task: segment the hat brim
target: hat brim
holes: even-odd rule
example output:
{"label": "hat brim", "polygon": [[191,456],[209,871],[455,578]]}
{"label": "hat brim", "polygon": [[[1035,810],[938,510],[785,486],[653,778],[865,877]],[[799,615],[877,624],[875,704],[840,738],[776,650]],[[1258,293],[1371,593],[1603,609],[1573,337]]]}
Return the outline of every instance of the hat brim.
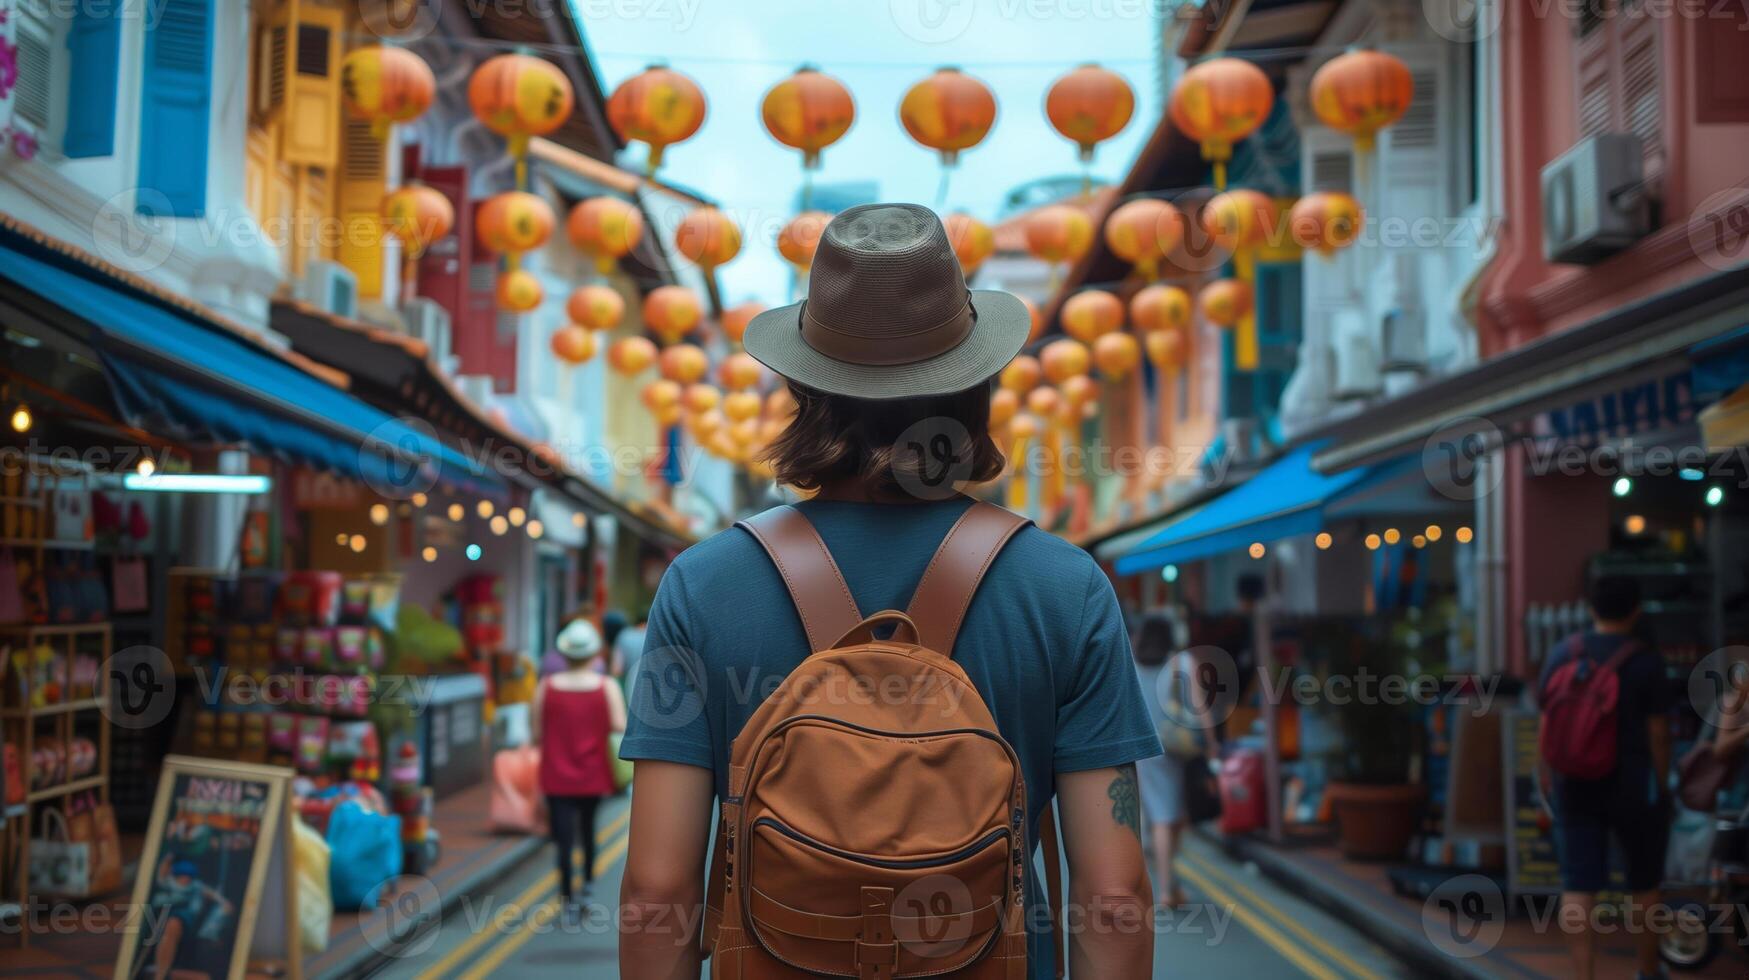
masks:
{"label": "hat brim", "polygon": [[1021,351],[1031,331],[1031,314],[1021,300],[1009,293],[993,290],[969,290],[976,320],[972,330],[959,344],[937,356],[920,361],[893,365],[862,365],[826,356],[805,343],[800,330],[801,303],[765,311],[749,322],[742,340],[746,352],[784,378],[820,391],[871,400],[901,399],[950,394],[967,390],[998,374]]}

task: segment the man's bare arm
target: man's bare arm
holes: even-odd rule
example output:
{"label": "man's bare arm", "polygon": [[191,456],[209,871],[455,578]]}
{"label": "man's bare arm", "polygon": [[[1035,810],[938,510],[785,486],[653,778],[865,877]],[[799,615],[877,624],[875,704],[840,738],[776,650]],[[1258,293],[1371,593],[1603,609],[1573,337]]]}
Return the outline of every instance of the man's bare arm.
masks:
{"label": "man's bare arm", "polygon": [[1058,803],[1069,873],[1067,915],[1070,974],[1080,977],[1145,978],[1151,976],[1153,958],[1152,893],[1141,845],[1140,798],[1135,764],[1120,767],[1057,774]]}
{"label": "man's bare arm", "polygon": [[639,761],[634,774],[628,855],[621,888],[620,943],[620,976],[629,980],[696,980],[702,963],[697,933],[703,916],[705,867],[715,794],[711,770],[674,763]]}

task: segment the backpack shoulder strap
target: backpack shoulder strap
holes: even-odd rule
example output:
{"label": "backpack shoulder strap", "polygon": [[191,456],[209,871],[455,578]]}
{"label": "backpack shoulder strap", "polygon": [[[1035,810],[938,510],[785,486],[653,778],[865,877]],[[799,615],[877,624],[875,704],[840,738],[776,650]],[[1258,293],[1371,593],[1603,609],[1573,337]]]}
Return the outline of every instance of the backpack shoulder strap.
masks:
{"label": "backpack shoulder strap", "polygon": [[1613,672],[1617,671],[1633,655],[1641,649],[1641,644],[1637,638],[1628,636],[1603,666],[1603,670]]}
{"label": "backpack shoulder strap", "polygon": [[950,529],[928,565],[914,593],[908,611],[918,628],[921,645],[950,658],[960,625],[983,576],[1001,549],[1016,532],[1030,523],[1028,519],[991,503],[980,501],[973,504]]}
{"label": "backpack shoulder strap", "polygon": [[738,522],[768,553],[784,581],[798,612],[812,653],[826,649],[860,623],[862,617],[840,570],[817,531],[804,515],[793,506],[783,505]]}

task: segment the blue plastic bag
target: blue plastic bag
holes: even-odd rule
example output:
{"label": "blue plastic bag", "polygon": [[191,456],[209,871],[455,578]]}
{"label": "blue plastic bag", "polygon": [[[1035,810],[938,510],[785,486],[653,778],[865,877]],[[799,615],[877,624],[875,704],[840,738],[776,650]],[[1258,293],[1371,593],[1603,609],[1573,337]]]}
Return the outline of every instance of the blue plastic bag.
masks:
{"label": "blue plastic bag", "polygon": [[334,906],[337,910],[370,909],[376,906],[383,885],[400,875],[403,869],[400,817],[375,813],[354,800],[346,800],[333,811],[327,830],[327,839],[330,849],[330,884]]}

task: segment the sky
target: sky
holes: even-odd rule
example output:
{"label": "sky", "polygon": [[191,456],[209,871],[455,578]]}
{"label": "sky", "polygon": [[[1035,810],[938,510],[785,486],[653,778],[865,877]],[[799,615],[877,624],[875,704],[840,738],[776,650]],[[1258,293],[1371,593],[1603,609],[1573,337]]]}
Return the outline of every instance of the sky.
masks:
{"label": "sky", "polygon": [[[775,247],[776,233],[793,213],[802,178],[800,152],[777,143],[765,130],[758,110],[766,90],[807,62],[846,84],[856,103],[857,119],[845,137],[825,150],[815,186],[852,181],[875,181],[881,200],[936,204],[941,171],[936,153],[911,141],[898,120],[897,108],[905,90],[943,65],[955,65],[990,85],[998,104],[995,126],[982,144],[963,154],[951,177],[944,211],[964,210],[993,223],[1006,192],[1036,178],[1081,173],[1074,145],[1051,129],[1043,113],[1044,93],[1053,80],[1078,64],[1095,61],[1127,77],[1137,94],[1136,114],[1123,132],[1100,146],[1091,172],[1100,179],[1120,180],[1161,114],[1155,68],[1160,0],[573,0],[607,91],[653,62],[661,62],[696,79],[708,98],[707,118],[694,138],[666,149],[660,175],[716,201],[744,230],[742,254],[717,272],[727,306],[752,299],[774,305],[788,301],[791,275]],[[643,146],[628,149],[623,160],[642,165]]]}

